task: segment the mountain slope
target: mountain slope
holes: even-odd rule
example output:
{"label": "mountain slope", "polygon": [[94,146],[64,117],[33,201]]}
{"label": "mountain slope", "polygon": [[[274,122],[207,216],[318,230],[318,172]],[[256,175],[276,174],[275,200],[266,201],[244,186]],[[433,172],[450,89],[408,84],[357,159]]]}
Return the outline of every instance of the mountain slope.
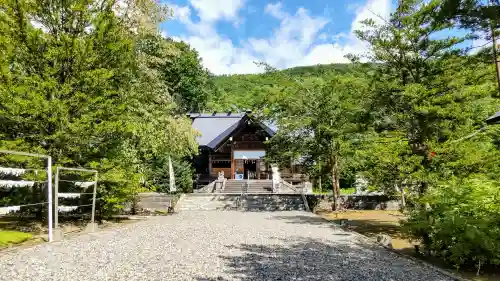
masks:
{"label": "mountain slope", "polygon": [[316,78],[321,79],[328,76],[347,73],[351,70],[351,64],[323,64],[325,65],[301,66],[282,70],[275,74],[264,73],[260,74],[240,74],[215,76],[212,78],[217,92],[211,95],[208,105],[208,110],[226,111],[230,110],[234,111],[248,109],[254,109],[262,105],[262,102],[270,96],[274,90],[291,83],[289,77],[294,77],[308,79],[312,79]]}

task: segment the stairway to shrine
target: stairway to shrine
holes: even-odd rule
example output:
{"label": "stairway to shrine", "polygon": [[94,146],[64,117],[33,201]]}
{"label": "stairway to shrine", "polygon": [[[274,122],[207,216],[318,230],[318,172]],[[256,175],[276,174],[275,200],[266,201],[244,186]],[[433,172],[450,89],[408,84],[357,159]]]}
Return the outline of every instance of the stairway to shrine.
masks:
{"label": "stairway to shrine", "polygon": [[221,193],[230,194],[241,194],[243,189],[247,194],[272,194],[272,180],[227,180],[224,189]]}
{"label": "stairway to shrine", "polygon": [[190,194],[185,194],[179,201],[175,207],[176,211],[210,211],[217,210],[222,211],[227,210],[250,211],[248,212],[263,211],[289,211],[306,210],[303,198],[300,194],[249,194],[245,195],[237,194],[225,194],[194,193]]}

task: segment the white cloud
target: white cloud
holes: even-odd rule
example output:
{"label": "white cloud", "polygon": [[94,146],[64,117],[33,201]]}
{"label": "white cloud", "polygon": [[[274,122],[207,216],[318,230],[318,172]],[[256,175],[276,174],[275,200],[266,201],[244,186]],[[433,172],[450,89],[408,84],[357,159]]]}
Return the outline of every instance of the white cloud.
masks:
{"label": "white cloud", "polygon": [[264,61],[276,67],[283,68],[297,65],[296,62],[300,60],[312,45],[316,39],[320,30],[329,22],[321,17],[312,18],[304,8],[299,8],[295,15],[283,14],[279,28],[274,31],[272,37],[264,39],[258,38],[252,38],[248,39],[248,44],[245,46],[248,51],[254,53]]}
{"label": "white cloud", "polygon": [[202,21],[212,22],[220,19],[233,20],[237,19],[238,12],[243,6],[245,0],[191,0],[190,2],[192,6],[196,9],[201,20]]}
{"label": "white cloud", "polygon": [[[182,7],[174,6],[174,17],[186,26],[188,34],[176,38],[187,42],[199,52],[203,60],[203,65],[216,74],[251,73],[264,71],[253,62],[265,62],[275,67],[284,68],[302,65],[310,65],[322,63],[338,63],[349,62],[344,56],[349,53],[361,53],[365,51],[365,47],[354,35],[354,30],[363,28],[359,22],[370,17],[379,23],[384,18],[388,18],[391,7],[391,0],[368,0],[364,6],[358,8],[350,29],[346,32],[330,35],[333,43],[329,44],[325,42],[326,35],[323,29],[329,20],[323,17],[310,15],[309,11],[301,7],[293,14],[285,12],[281,2],[271,3],[265,7],[264,12],[280,20],[280,24],[268,38],[249,38],[236,45],[230,39],[218,34],[215,28],[215,22],[222,20],[232,21],[236,25],[242,21],[238,16],[240,10],[244,4],[243,0],[190,0],[191,5],[201,20],[195,23],[191,19],[191,8],[187,6]],[[220,4],[224,2],[227,6]]]}
{"label": "white cloud", "polygon": [[314,46],[304,57],[297,65],[313,65],[323,63],[333,62],[338,63],[346,63],[349,61],[343,56],[347,53],[343,46],[336,43],[332,44],[322,44]]}
{"label": "white cloud", "polygon": [[173,11],[173,17],[178,20],[182,23],[186,23],[190,22],[191,10],[189,6],[180,6],[173,4],[169,5],[168,5]]}
{"label": "white cloud", "polygon": [[472,40],[470,53],[473,54],[474,54],[480,51],[485,48],[490,47],[492,44],[492,40],[488,39],[488,35],[482,32],[478,32],[475,34],[479,37],[476,39]]}
{"label": "white cloud", "polygon": [[282,19],[286,17],[286,12],[285,14],[282,10],[282,3],[280,2],[276,2],[278,3],[270,3],[266,6],[264,11],[269,14],[273,16],[278,19]]}
{"label": "white cloud", "polygon": [[358,8],[356,12],[356,16],[351,26],[351,31],[367,29],[361,24],[361,21],[372,18],[375,22],[375,23],[380,24],[389,18],[389,16],[391,9],[391,0],[368,0],[364,6]]}
{"label": "white cloud", "polygon": [[254,73],[259,71],[259,68],[255,65],[254,61],[259,61],[259,58],[253,56],[243,48],[239,48],[234,46],[231,40],[222,37],[215,33],[210,36],[200,36],[200,35],[188,37],[183,37],[182,39],[187,42],[201,54],[204,66],[216,74],[231,73]]}

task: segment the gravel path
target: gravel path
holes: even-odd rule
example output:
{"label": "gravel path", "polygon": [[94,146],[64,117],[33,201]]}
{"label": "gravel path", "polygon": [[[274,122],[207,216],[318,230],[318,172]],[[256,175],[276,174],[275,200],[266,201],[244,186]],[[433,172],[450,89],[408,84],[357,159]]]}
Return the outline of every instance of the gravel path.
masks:
{"label": "gravel path", "polygon": [[451,280],[447,277],[383,249],[357,242],[356,236],[341,230],[312,214],[301,212],[251,212],[202,212],[183,212],[173,216],[152,218],[146,221],[92,234],[78,236],[62,242],[41,245],[0,255],[0,280],[66,280],[70,281],[97,280],[156,280],[160,281],[179,280],[217,281],[230,280],[260,281],[283,280],[364,280],[424,280],[428,281]]}

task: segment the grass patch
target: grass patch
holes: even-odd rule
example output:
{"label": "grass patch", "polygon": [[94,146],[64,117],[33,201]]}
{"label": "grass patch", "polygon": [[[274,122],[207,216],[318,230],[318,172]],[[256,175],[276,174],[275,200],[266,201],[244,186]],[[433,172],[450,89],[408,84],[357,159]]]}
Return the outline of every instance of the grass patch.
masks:
{"label": "grass patch", "polygon": [[341,188],[340,190],[340,194],[343,195],[347,195],[354,194],[356,192],[356,188],[354,187],[350,187],[352,188]]}
{"label": "grass patch", "polygon": [[[340,194],[343,195],[350,195],[355,193],[356,192],[356,188],[355,187],[352,187],[348,188],[341,188],[340,190]],[[333,191],[331,190],[321,190],[315,189],[317,190],[313,190],[314,195],[315,194],[328,195],[332,195],[333,193]]]}
{"label": "grass patch", "polygon": [[3,247],[8,246],[12,244],[18,244],[24,242],[33,238],[32,234],[16,231],[4,230],[0,230],[0,247]]}

